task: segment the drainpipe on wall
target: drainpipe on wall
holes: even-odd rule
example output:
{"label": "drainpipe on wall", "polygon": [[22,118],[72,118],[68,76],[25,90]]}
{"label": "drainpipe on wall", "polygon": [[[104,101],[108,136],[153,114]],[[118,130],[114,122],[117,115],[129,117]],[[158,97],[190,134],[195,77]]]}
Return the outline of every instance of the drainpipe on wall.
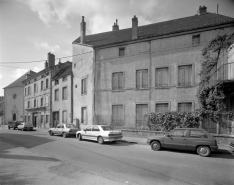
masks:
{"label": "drainpipe on wall", "polygon": [[52,108],[52,70],[50,70],[50,100],[49,107],[50,105],[49,109],[50,115],[50,120],[49,127],[52,128],[53,123]]}
{"label": "drainpipe on wall", "polygon": [[96,69],[96,65],[95,67],[96,63],[95,60],[96,62],[96,51],[93,47],[93,118],[92,123],[96,125],[97,123],[96,117],[95,106],[95,81]]}
{"label": "drainpipe on wall", "polygon": [[71,123],[73,123],[73,72],[71,72],[71,117],[70,120],[71,118]]}

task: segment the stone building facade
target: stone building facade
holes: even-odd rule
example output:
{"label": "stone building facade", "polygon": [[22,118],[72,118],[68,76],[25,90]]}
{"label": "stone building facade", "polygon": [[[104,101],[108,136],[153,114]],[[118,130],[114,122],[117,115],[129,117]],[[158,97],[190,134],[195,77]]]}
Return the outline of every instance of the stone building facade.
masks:
{"label": "stone building facade", "polygon": [[[112,125],[123,128],[134,128],[141,129],[146,127],[145,122],[144,115],[150,112],[181,111],[185,111],[192,112],[198,108],[198,101],[196,95],[197,90],[200,79],[199,73],[201,69],[200,61],[201,59],[201,50],[208,42],[219,34],[229,33],[234,31],[234,18],[223,16],[218,14],[208,13],[206,7],[200,7],[197,15],[182,18],[143,26],[138,26],[138,20],[135,15],[132,19],[132,28],[122,30],[114,29],[110,32],[91,35],[86,35],[84,17],[82,18],[81,27],[81,36],[73,42],[73,64],[72,69],[74,76],[74,118],[78,118],[82,126],[97,124],[105,124]],[[223,58],[219,61],[220,65],[226,62],[227,53],[224,53]]]}

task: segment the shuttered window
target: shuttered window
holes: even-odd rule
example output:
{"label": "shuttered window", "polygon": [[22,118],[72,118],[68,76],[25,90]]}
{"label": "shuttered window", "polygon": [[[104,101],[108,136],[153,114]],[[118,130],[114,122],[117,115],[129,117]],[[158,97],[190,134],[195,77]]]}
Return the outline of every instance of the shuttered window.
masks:
{"label": "shuttered window", "polygon": [[49,79],[46,79],[46,90],[49,86]]}
{"label": "shuttered window", "polygon": [[82,95],[87,94],[87,78],[83,78],[85,79],[82,79],[81,84],[81,93]]}
{"label": "shuttered window", "polygon": [[155,109],[156,113],[164,113],[169,111],[169,107],[168,103],[158,103],[155,105]]}
{"label": "shuttered window", "polygon": [[46,100],[45,105],[46,106],[50,105],[49,104],[49,96],[46,96],[45,102]]}
{"label": "shuttered window", "polygon": [[63,123],[67,123],[67,111],[63,111],[62,114],[62,121]]}
{"label": "shuttered window", "polygon": [[44,105],[43,100],[43,96],[41,99],[41,107]]}
{"label": "shuttered window", "polygon": [[45,89],[44,88],[43,85],[44,87],[44,82],[42,80],[41,82],[41,90]]}
{"label": "shuttered window", "polygon": [[28,108],[30,108],[30,101],[28,101]]}
{"label": "shuttered window", "polygon": [[195,45],[200,44],[200,35],[199,34],[197,35],[193,35],[192,38],[192,45]]}
{"label": "shuttered window", "polygon": [[25,97],[27,94],[27,88],[25,88]]}
{"label": "shuttered window", "polygon": [[46,115],[46,123],[49,123],[49,115]]}
{"label": "shuttered window", "polygon": [[192,103],[191,102],[188,102],[184,103],[178,103],[178,112],[192,112]]}
{"label": "shuttered window", "polygon": [[136,107],[136,122],[137,126],[145,126],[146,124],[146,122],[145,115],[148,114],[148,104],[137,104]]}
{"label": "shuttered window", "polygon": [[119,48],[119,56],[124,56],[125,54],[125,48],[123,47],[121,48]]}
{"label": "shuttered window", "polygon": [[87,108],[86,107],[82,107],[81,110],[81,123],[86,124],[87,124]]}
{"label": "shuttered window", "polygon": [[62,96],[63,100],[66,100],[68,96],[67,95],[67,87],[63,87],[62,92]]}
{"label": "shuttered window", "polygon": [[192,84],[192,65],[182,65],[184,66],[179,66],[178,69],[178,85],[181,86],[191,86]]}
{"label": "shuttered window", "polygon": [[36,99],[34,99],[34,107],[35,109],[37,105],[36,104]]}
{"label": "shuttered window", "polygon": [[122,90],[123,88],[123,72],[116,72],[118,73],[113,73],[112,76],[112,89],[115,90]]}
{"label": "shuttered window", "polygon": [[41,123],[45,122],[44,121],[44,115],[41,115]]}
{"label": "shuttered window", "polygon": [[141,89],[148,88],[148,69],[143,69],[145,70],[137,70],[136,73],[136,87],[137,89]]}
{"label": "shuttered window", "polygon": [[163,67],[165,68],[156,68],[155,75],[155,86],[158,87],[168,86],[169,78],[169,71],[168,67]]}
{"label": "shuttered window", "polygon": [[34,84],[34,93],[38,92],[37,91],[37,86],[38,85]]}
{"label": "shuttered window", "polygon": [[31,90],[29,85],[28,87],[28,95],[32,94],[31,93]]}
{"label": "shuttered window", "polygon": [[113,105],[112,108],[112,124],[115,125],[123,125],[124,121],[124,112],[123,105]]}

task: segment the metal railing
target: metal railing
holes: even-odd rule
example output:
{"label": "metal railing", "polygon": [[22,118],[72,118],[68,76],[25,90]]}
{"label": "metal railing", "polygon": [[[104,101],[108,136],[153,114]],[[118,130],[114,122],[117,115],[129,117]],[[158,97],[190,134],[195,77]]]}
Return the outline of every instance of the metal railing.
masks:
{"label": "metal railing", "polygon": [[230,63],[223,64],[222,66],[221,66],[210,75],[210,81],[223,81],[234,80],[234,62]]}

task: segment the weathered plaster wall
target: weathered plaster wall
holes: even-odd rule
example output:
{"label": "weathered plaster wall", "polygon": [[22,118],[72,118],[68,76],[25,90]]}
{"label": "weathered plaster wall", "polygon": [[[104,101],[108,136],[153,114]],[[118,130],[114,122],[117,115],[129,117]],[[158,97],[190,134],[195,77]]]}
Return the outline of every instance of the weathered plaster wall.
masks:
{"label": "weathered plaster wall", "polygon": [[[22,87],[18,87],[6,88],[4,90],[4,108],[4,113],[5,123],[8,123],[8,121],[12,121],[13,119],[13,113],[17,114],[16,115],[16,121],[23,121],[24,119],[24,104],[23,98],[24,100],[24,96],[23,94],[24,90],[23,85]],[[13,95],[16,94],[16,98],[14,100]]]}
{"label": "weathered plaster wall", "polygon": [[[81,128],[85,125],[89,125],[93,124],[93,90],[94,82],[93,73],[94,68],[93,63],[94,59],[93,48],[88,46],[82,45],[73,44],[73,55],[77,55],[78,56],[73,56],[73,62],[72,69],[74,77],[73,86],[73,95],[74,101],[73,105],[74,109],[74,120],[77,119],[79,120]],[[81,93],[81,82],[83,78],[87,78],[87,94],[83,95]],[[87,111],[87,123],[81,123],[81,109],[82,107],[86,107]]]}

